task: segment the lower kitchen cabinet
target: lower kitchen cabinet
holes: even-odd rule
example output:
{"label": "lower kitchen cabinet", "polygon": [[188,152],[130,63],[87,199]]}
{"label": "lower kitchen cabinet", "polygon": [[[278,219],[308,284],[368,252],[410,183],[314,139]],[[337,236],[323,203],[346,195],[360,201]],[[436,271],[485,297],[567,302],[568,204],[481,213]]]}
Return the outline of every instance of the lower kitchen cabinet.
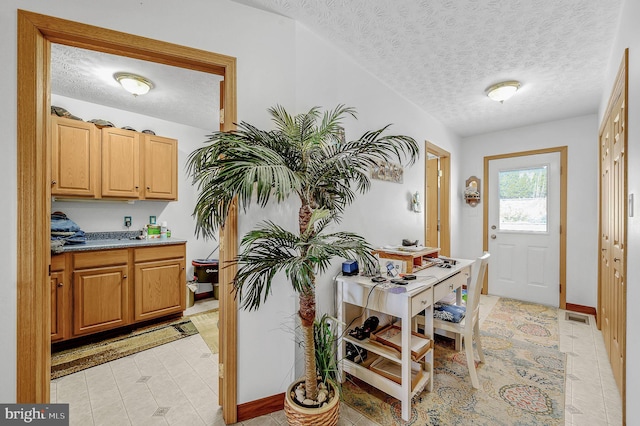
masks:
{"label": "lower kitchen cabinet", "polygon": [[185,243],[146,247],[69,252],[51,257],[51,341],[56,342],[181,313],[186,307]]}
{"label": "lower kitchen cabinet", "polygon": [[124,249],[92,252],[77,253],[73,255],[74,268],[73,273],[73,307],[72,311],[73,319],[73,335],[78,336],[106,330],[126,325],[130,322],[129,317],[128,251]]}
{"label": "lower kitchen cabinet", "polygon": [[183,285],[178,284],[186,282],[184,246],[167,246],[165,247],[142,248],[135,250],[134,307],[134,321],[142,321],[181,312],[186,308],[186,293]]}
{"label": "lower kitchen cabinet", "polygon": [[50,279],[51,287],[51,341],[53,342],[68,338],[69,332],[69,326],[68,326],[70,314],[69,310],[68,295],[70,286],[66,277],[65,268],[65,261],[66,257],[63,255],[52,256],[51,263],[51,267],[52,271]]}

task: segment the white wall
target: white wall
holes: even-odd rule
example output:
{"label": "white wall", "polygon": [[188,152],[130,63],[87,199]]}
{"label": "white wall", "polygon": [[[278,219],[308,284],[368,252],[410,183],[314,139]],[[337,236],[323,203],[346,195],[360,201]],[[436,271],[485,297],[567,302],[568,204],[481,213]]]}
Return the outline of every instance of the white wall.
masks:
{"label": "white wall", "polygon": [[[0,49],[3,59],[0,63],[0,91],[3,95],[0,99],[0,126],[3,130],[3,154],[0,158],[0,195],[11,208],[5,209],[5,240],[0,253],[0,267],[5,274],[0,286],[0,318],[2,341],[0,352],[0,401],[7,402],[15,401],[16,365],[16,263],[16,226],[17,162],[16,154],[17,8],[197,48],[237,57],[238,105],[238,117],[260,126],[269,124],[265,109],[277,103],[293,108],[295,101],[295,70],[294,51],[295,29],[292,20],[224,0],[207,2],[160,0],[132,3],[127,0],[115,0],[108,2],[85,2],[74,0],[59,0],[55,2],[44,2],[36,0],[5,0],[0,5]],[[238,402],[241,403],[282,392],[293,363],[294,345],[289,333],[281,330],[282,316],[273,315],[269,310],[261,311],[257,316],[239,312],[239,354]],[[275,307],[291,301],[290,293],[276,294]]]}
{"label": "white wall", "polygon": [[[438,121],[415,106],[357,64],[346,54],[316,35],[301,24],[296,24],[296,66],[297,70],[296,97],[296,108],[298,112],[308,111],[313,105],[333,110],[340,103],[357,109],[358,119],[347,119],[344,124],[347,139],[356,139],[366,131],[380,128],[388,124],[393,124],[386,133],[412,136],[421,147],[420,158],[413,167],[405,167],[403,184],[373,180],[370,191],[356,200],[345,212],[343,219],[337,228],[354,232],[363,236],[375,247],[391,244],[401,244],[402,238],[417,239],[424,244],[424,214],[413,213],[410,209],[411,194],[418,190],[424,201],[425,139],[450,152],[452,156],[452,184],[454,188],[459,186],[456,159],[459,155],[459,138]],[[332,277],[339,272],[342,259],[338,260],[332,270],[317,279],[318,312],[332,312],[334,304],[334,288]],[[456,255],[460,251],[458,218],[455,214],[452,218],[452,254]],[[452,211],[458,211],[461,202],[454,197],[452,201]],[[299,366],[297,374],[302,374]]]}
{"label": "white wall", "polygon": [[[598,189],[598,130],[597,117],[595,114],[464,138],[462,143],[461,182],[474,175],[483,179],[484,173],[484,157],[494,155],[568,145],[567,234],[567,302],[586,306],[595,307],[597,302],[597,279]],[[461,232],[464,236],[461,257],[476,258],[482,251],[483,244],[482,237],[483,224],[482,203],[474,208],[464,204],[460,212],[462,216]],[[454,193],[457,198],[462,198],[463,187],[459,187],[458,191]]]}
{"label": "white wall", "polygon": [[635,195],[634,216],[627,219],[627,283],[626,378],[626,414],[627,424],[631,424],[640,417],[640,405],[636,403],[640,398],[640,365],[632,361],[640,358],[640,340],[636,338],[640,333],[640,312],[634,304],[640,299],[640,264],[637,260],[640,255],[640,133],[638,126],[640,119],[640,28],[636,20],[640,13],[640,2],[633,0],[624,0],[615,44],[612,50],[599,111],[599,122],[603,117],[623,55],[624,49],[629,47],[629,56],[628,95],[629,99],[627,127],[628,137],[628,146],[626,156],[628,168],[627,182],[629,194]]}
{"label": "white wall", "polygon": [[[192,259],[207,257],[217,245],[218,241],[195,237],[195,221],[191,214],[196,202],[197,192],[186,172],[185,165],[187,157],[192,151],[201,146],[212,129],[199,129],[155,118],[52,94],[51,101],[52,105],[60,106],[87,121],[96,118],[108,120],[118,127],[129,126],[137,130],[152,129],[157,135],[178,139],[178,201],[173,202],[161,201],[137,201],[130,203],[119,201],[57,201],[52,203],[52,211],[61,211],[78,224],[84,232],[95,232],[141,230],[149,221],[149,216],[156,215],[158,225],[165,220],[172,232],[172,238],[187,240],[187,277],[193,276]],[[132,225],[128,230],[123,223],[125,215],[132,217]],[[212,257],[217,258],[217,250]]]}

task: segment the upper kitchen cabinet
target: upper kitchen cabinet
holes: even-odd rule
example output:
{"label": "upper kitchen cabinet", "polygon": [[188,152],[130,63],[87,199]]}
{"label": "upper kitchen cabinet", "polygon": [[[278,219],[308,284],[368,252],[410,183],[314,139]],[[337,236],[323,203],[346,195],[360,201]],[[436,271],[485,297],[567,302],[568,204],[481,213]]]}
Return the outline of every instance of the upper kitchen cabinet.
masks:
{"label": "upper kitchen cabinet", "polygon": [[52,116],[52,187],[51,194],[58,197],[79,198],[141,200],[162,200],[173,201],[177,200],[178,184],[178,155],[177,140],[164,137],[111,127],[98,128],[92,123]]}
{"label": "upper kitchen cabinet", "polygon": [[111,197],[129,199],[136,199],[141,198],[140,183],[140,134],[134,131],[126,130],[110,127],[104,127],[101,134],[102,152],[102,197]]}
{"label": "upper kitchen cabinet", "polygon": [[100,196],[99,180],[100,176],[100,136],[99,131],[94,124],[71,119],[53,116],[52,121],[52,166],[51,195],[95,198]]}
{"label": "upper kitchen cabinet", "polygon": [[143,134],[144,188],[144,199],[173,200],[177,200],[177,140],[148,134]]}

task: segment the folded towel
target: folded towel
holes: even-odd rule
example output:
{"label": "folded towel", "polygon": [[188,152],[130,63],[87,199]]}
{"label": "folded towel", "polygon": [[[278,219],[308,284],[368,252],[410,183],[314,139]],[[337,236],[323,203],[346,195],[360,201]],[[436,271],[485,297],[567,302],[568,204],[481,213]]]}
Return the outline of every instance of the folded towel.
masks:
{"label": "folded towel", "polygon": [[76,232],[82,229],[73,221],[67,217],[64,213],[60,212],[55,212],[51,214],[51,231],[60,232]]}

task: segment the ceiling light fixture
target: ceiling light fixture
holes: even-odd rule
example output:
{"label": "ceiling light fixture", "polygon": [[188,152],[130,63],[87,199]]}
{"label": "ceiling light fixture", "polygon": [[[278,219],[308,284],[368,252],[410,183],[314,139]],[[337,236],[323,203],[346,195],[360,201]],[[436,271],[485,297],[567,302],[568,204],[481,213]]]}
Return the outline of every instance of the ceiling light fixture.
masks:
{"label": "ceiling light fixture", "polygon": [[113,75],[114,79],[126,90],[135,96],[143,95],[149,92],[154,86],[152,82],[146,78],[135,74],[122,72],[118,72]]}
{"label": "ceiling light fixture", "polygon": [[520,82],[516,81],[505,81],[493,85],[487,88],[485,92],[488,97],[493,100],[502,103],[506,100],[512,97],[521,86]]}

